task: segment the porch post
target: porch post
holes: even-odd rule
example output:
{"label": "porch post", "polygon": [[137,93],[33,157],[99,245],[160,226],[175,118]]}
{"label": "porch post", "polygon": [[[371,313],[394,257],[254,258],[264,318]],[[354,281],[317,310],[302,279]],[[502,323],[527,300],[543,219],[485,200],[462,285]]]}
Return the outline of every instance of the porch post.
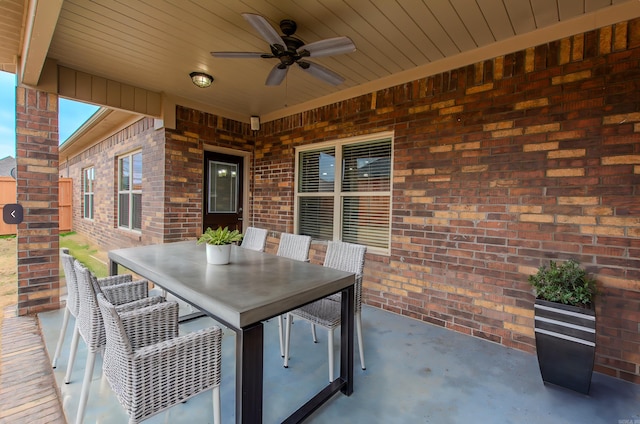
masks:
{"label": "porch post", "polygon": [[31,314],[60,307],[59,281],[59,229],[58,194],[58,167],[59,163],[58,150],[59,141],[58,126],[58,95],[19,85],[16,90],[16,154],[17,176],[17,203],[21,204],[24,210],[24,221],[17,227],[18,303],[18,315]]}

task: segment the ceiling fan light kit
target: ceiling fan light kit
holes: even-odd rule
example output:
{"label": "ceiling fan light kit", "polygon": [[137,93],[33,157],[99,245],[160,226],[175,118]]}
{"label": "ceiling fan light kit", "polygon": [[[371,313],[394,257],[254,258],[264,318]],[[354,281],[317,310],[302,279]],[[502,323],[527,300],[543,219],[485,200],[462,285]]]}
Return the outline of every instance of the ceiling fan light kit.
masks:
{"label": "ceiling fan light kit", "polygon": [[191,72],[189,75],[194,85],[195,85],[200,88],[205,88],[209,87],[212,83],[214,78],[210,75],[202,72]]}
{"label": "ceiling fan light kit", "polygon": [[285,19],[280,22],[280,29],[284,35],[280,36],[262,15],[246,13],[242,15],[247,21],[260,35],[263,39],[269,43],[271,53],[251,52],[211,52],[212,56],[220,58],[259,58],[270,59],[275,58],[281,61],[273,67],[266,80],[266,86],[276,86],[282,83],[287,74],[289,67],[295,63],[305,72],[332,85],[339,85],[345,81],[343,77],[323,66],[305,59],[355,52],[356,48],[351,39],[345,36],[326,39],[308,44],[293,36],[298,27],[294,20]]}

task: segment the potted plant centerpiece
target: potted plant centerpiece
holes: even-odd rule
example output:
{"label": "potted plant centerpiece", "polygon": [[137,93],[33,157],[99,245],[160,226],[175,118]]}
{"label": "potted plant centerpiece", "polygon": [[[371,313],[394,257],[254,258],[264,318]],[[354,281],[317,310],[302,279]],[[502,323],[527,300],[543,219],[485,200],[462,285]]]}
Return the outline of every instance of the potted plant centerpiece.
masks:
{"label": "potted plant centerpiece", "polygon": [[210,264],[221,265],[228,264],[230,260],[231,246],[233,242],[241,241],[243,236],[238,230],[229,231],[228,227],[223,228],[219,226],[215,231],[209,226],[196,243],[199,244],[206,243],[206,248],[207,262]]}
{"label": "potted plant centerpiece", "polygon": [[595,353],[596,331],[596,319],[593,301],[596,291],[595,280],[588,277],[585,270],[574,260],[568,260],[560,264],[551,261],[549,266],[542,265],[536,274],[529,276],[529,283],[534,287],[536,298],[534,307],[535,315],[535,336],[538,361],[543,381],[565,387],[588,395],[592,375]]}

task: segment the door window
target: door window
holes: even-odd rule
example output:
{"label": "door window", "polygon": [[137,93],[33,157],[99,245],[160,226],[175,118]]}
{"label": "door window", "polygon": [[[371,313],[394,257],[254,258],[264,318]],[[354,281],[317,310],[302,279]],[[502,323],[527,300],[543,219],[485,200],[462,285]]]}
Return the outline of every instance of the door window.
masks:
{"label": "door window", "polygon": [[209,161],[208,208],[208,213],[237,213],[238,170],[237,164],[227,163],[215,161]]}

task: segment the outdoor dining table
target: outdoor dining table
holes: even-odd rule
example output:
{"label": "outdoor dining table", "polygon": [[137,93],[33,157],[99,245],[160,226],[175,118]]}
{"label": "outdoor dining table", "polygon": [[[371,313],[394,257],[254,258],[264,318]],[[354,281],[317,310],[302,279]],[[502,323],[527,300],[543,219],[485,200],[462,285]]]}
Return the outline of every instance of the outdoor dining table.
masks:
{"label": "outdoor dining table", "polygon": [[236,423],[262,423],[263,399],[263,321],[277,316],[316,300],[338,292],[342,292],[340,363],[340,376],[287,418],[284,422],[289,423],[301,422],[339,391],[348,396],[353,393],[353,378],[354,274],[306,262],[297,261],[270,254],[232,246],[230,263],[226,265],[207,265],[204,245],[197,245],[195,241],[188,241],[112,250],[108,253],[110,262],[110,275],[117,274],[118,264],[149,280],[158,286],[236,332]]}

